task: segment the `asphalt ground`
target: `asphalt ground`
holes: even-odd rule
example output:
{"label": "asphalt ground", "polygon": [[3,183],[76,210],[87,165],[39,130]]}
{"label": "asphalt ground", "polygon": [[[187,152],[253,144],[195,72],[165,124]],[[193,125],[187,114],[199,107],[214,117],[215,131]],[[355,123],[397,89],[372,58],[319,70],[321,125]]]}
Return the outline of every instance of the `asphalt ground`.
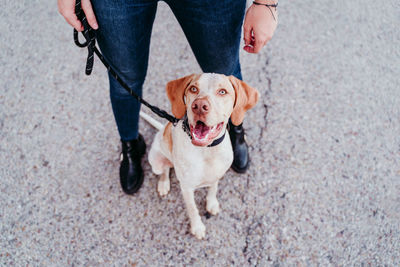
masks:
{"label": "asphalt ground", "polygon": [[[156,191],[157,178],[152,173],[148,162],[144,159],[145,181],[139,193],[133,196],[125,195],[120,188],[118,175],[120,143],[110,105],[106,72],[99,60],[95,61],[94,73],[88,77],[84,75],[85,49],[78,49],[72,42],[72,30],[57,12],[56,1],[3,1],[0,13],[0,183],[0,265],[7,266],[292,266],[400,266],[400,258],[400,3],[394,0],[386,1],[279,1],[279,25],[273,40],[257,55],[241,54],[244,80],[261,92],[260,103],[246,116],[245,125],[251,153],[251,167],[246,174],[239,175],[229,170],[220,184],[218,195],[222,210],[220,214],[207,219],[205,215],[205,189],[196,192],[196,201],[207,229],[205,240],[199,241],[189,233],[189,224],[177,181],[172,171],[172,187],[169,196],[160,199]],[[150,62],[144,90],[146,99],[166,109],[170,109],[164,89],[166,82],[200,70],[182,32],[167,5],[160,1],[152,38]],[[141,132],[150,146],[156,130],[141,122]]]}

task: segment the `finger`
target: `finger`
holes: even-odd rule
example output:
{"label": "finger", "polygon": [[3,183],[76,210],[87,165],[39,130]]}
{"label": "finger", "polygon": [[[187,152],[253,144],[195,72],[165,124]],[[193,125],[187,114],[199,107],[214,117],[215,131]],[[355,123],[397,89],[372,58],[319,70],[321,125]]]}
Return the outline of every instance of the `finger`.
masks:
{"label": "finger", "polygon": [[82,24],[81,23],[77,18],[75,14],[75,8],[74,10],[75,5],[75,1],[66,1],[58,0],[58,8],[59,12],[71,26],[75,28],[76,30],[81,31],[83,30]]}
{"label": "finger", "polygon": [[254,47],[255,41],[255,40],[254,36],[251,36],[251,38],[250,45]]}
{"label": "finger", "polygon": [[76,15],[73,13],[69,14],[64,16],[67,22],[78,31],[80,32],[83,31],[83,27],[82,23],[78,20]]}
{"label": "finger", "polygon": [[250,46],[246,46],[243,48],[246,52],[250,53],[254,53],[254,47]]}
{"label": "finger", "polygon": [[244,39],[245,45],[249,45],[250,44],[252,35],[251,36],[252,30],[252,28],[245,23],[244,28],[243,26],[244,32]]}
{"label": "finger", "polygon": [[251,39],[249,44],[245,45],[245,47],[243,48],[246,52],[250,53],[254,53],[254,50],[255,40],[254,36],[251,36]]}
{"label": "finger", "polygon": [[82,8],[85,14],[89,24],[94,30],[98,29],[98,25],[92,6],[90,0],[82,0]]}
{"label": "finger", "polygon": [[254,53],[258,53],[266,43],[267,42],[267,38],[263,35],[257,32],[255,32],[254,52]]}
{"label": "finger", "polygon": [[256,41],[254,48],[254,53],[258,53],[262,48],[264,45],[264,43],[258,42]]}

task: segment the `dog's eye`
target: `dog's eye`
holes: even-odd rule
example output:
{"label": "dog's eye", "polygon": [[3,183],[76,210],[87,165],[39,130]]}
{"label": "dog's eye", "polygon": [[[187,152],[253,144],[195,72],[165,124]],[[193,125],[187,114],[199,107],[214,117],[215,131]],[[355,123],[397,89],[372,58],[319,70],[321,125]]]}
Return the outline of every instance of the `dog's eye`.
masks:
{"label": "dog's eye", "polygon": [[224,89],[220,89],[218,92],[218,94],[223,95],[227,94],[227,91]]}
{"label": "dog's eye", "polygon": [[199,90],[195,87],[191,87],[189,90],[193,93],[197,93],[198,91]]}

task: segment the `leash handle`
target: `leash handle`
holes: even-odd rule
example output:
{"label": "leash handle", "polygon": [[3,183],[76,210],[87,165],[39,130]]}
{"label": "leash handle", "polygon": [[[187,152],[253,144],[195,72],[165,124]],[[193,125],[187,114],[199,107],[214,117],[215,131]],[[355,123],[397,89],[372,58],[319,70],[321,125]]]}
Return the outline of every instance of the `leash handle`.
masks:
{"label": "leash handle", "polygon": [[85,71],[86,75],[90,75],[93,69],[94,59],[95,38],[95,34],[93,29],[90,26],[88,22],[84,12],[81,5],[81,0],[76,0],[75,7],[75,13],[78,19],[80,20],[84,27],[84,31],[82,33],[84,37],[87,40],[83,43],[80,43],[78,37],[78,32],[75,28],[74,31],[74,41],[77,46],[82,47],[88,47],[88,54]]}
{"label": "leash handle", "polygon": [[157,107],[150,104],[132,90],[120,77],[116,72],[105,59],[101,52],[97,49],[96,44],[95,33],[89,24],[87,20],[84,12],[81,6],[81,0],[76,0],[75,9],[75,13],[77,17],[83,25],[84,29],[82,33],[85,39],[85,43],[80,43],[79,40],[78,32],[75,28],[73,32],[74,41],[77,46],[82,48],[87,46],[88,50],[88,55],[86,63],[86,67],[85,71],[86,75],[90,75],[93,69],[94,59],[94,52],[96,54],[105,66],[110,73],[120,84],[128,93],[141,103],[149,108],[153,112],[160,117],[164,118],[173,123],[175,127],[179,120],[165,111]]}

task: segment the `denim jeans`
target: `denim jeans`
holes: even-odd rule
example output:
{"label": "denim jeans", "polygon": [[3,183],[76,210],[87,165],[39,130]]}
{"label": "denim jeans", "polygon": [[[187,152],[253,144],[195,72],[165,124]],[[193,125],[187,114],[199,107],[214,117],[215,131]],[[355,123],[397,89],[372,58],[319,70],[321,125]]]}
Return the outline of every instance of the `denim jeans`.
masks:
{"label": "denim jeans", "polygon": [[[221,73],[227,75],[233,75],[241,79],[241,72],[239,60],[239,49],[242,23],[244,15],[246,0],[165,0],[174,14],[183,30],[186,37],[203,72]],[[142,95],[142,86],[144,82],[147,70],[151,32],[157,7],[158,0],[91,0],[92,4],[99,26],[96,33],[99,46],[105,58],[131,88],[138,94]],[[109,75],[110,94],[112,107],[121,140],[126,141],[138,138],[138,127],[140,103],[125,91],[113,77]]]}

